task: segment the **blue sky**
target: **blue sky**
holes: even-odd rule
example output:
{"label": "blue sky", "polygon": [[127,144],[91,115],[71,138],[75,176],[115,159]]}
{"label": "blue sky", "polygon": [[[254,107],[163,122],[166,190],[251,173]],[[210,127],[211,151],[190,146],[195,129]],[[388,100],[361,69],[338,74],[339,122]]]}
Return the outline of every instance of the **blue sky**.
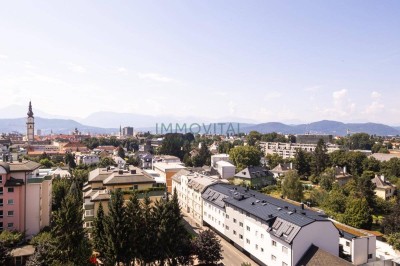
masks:
{"label": "blue sky", "polygon": [[257,121],[309,122],[324,119],[332,119],[347,122],[378,122],[400,125],[400,1],[336,1],[4,1],[0,10],[0,89],[3,106],[18,104],[25,105],[31,98],[35,107],[49,113],[77,117],[84,117],[96,111],[111,111],[158,115],[189,116],[212,118],[242,117]]}

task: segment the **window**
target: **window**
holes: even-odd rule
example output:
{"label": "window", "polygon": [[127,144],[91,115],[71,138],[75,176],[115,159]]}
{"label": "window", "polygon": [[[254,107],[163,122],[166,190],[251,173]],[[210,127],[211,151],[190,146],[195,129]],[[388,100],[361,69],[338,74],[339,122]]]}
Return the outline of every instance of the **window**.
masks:
{"label": "window", "polygon": [[372,259],[373,258],[373,254],[368,254],[368,259]]}
{"label": "window", "polygon": [[3,206],[3,199],[0,199],[0,206]]}
{"label": "window", "polygon": [[255,231],[255,236],[258,236],[258,231]]}
{"label": "window", "polygon": [[248,226],[246,226],[247,231],[250,231],[250,227]]}
{"label": "window", "polygon": [[227,226],[225,226],[226,230],[229,230],[229,226],[225,225]]}
{"label": "window", "polygon": [[11,217],[14,216],[14,211],[8,211],[7,214],[7,216]]}
{"label": "window", "polygon": [[12,199],[8,199],[8,203],[7,201],[8,205],[13,205],[14,204],[14,200]]}
{"label": "window", "polygon": [[3,178],[0,174],[0,183],[2,183],[3,179]]}
{"label": "window", "polygon": [[136,190],[138,189],[138,185],[134,185],[133,187],[135,191]]}
{"label": "window", "polygon": [[350,242],[348,241],[346,241],[346,247],[350,247]]}
{"label": "window", "polygon": [[3,218],[3,210],[0,210],[0,218]]}
{"label": "window", "polygon": [[261,252],[264,252],[264,250],[265,249],[261,248]]}
{"label": "window", "polygon": [[276,256],[272,255],[271,254],[271,259],[272,261],[276,261]]}
{"label": "window", "polygon": [[250,244],[250,240],[248,239],[246,239],[246,243],[249,244]]}
{"label": "window", "polygon": [[12,223],[8,223],[7,226],[9,228],[11,228],[15,225]]}
{"label": "window", "polygon": [[272,246],[275,246],[276,248],[277,244],[275,240],[274,240],[272,240]]}
{"label": "window", "polygon": [[237,220],[234,218],[233,221],[235,224]]}
{"label": "window", "polygon": [[0,195],[4,194],[3,193],[3,187],[0,187]]}
{"label": "window", "polygon": [[242,239],[243,239],[243,235],[239,234],[239,238]]}
{"label": "window", "polygon": [[9,193],[13,193],[14,192],[14,188],[12,187],[8,187],[8,189],[7,189]]}
{"label": "window", "polygon": [[237,234],[235,230],[233,230],[233,234],[236,235]]}
{"label": "window", "polygon": [[93,210],[85,210],[85,216],[93,216]]}
{"label": "window", "polygon": [[265,238],[264,237],[263,233],[262,235],[261,233],[261,239]]}
{"label": "window", "polygon": [[226,218],[229,219],[229,215],[226,214]]}
{"label": "window", "polygon": [[284,246],[282,246],[282,252],[285,254],[289,253],[288,252],[288,248]]}
{"label": "window", "polygon": [[243,223],[241,222],[239,222],[239,226],[242,227],[243,227]]}
{"label": "window", "polygon": [[257,251],[258,249],[258,245],[256,243],[255,248]]}
{"label": "window", "polygon": [[93,226],[93,222],[91,221],[87,222],[85,222],[85,227],[87,228],[91,228]]}

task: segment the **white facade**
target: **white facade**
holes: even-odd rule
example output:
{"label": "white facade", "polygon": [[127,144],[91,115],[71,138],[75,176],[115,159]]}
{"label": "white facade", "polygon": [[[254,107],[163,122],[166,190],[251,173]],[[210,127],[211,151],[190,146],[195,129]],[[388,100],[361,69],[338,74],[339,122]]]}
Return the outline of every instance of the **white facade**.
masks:
{"label": "white facade", "polygon": [[76,158],[77,164],[81,164],[88,165],[96,164],[100,162],[100,157],[98,155],[94,154],[89,154],[87,155],[78,155]]}
{"label": "white facade", "polygon": [[215,164],[219,161],[222,161],[229,162],[229,155],[227,154],[215,154],[217,155],[212,155],[211,158],[211,166],[215,168],[217,168],[217,164]]}
{"label": "white facade", "polygon": [[221,178],[225,179],[233,177],[235,175],[236,167],[232,164],[230,162],[224,161],[217,161],[216,164],[217,167],[216,168],[221,177]]}
{"label": "white facade", "polygon": [[[290,143],[270,142],[260,142],[260,145],[265,155],[270,154],[277,154],[285,159],[288,158],[293,158],[296,154],[298,149],[301,149],[308,152],[312,152],[315,151],[317,144]],[[327,143],[329,144],[326,144],[328,153],[335,151],[340,149],[339,145]]]}

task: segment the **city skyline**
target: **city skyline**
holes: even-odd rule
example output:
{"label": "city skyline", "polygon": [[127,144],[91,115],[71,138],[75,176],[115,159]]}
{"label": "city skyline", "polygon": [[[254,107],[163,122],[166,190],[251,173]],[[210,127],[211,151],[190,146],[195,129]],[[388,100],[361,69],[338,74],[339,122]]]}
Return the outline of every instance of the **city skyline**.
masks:
{"label": "city skyline", "polygon": [[86,3],[74,1],[66,5],[59,3],[25,3],[22,7],[14,2],[5,3],[0,13],[0,23],[7,26],[0,29],[3,40],[0,44],[0,87],[2,95],[6,100],[1,109],[15,105],[26,106],[31,98],[35,109],[49,114],[74,118],[83,118],[100,111],[183,117],[220,118],[241,118],[256,122],[282,121],[303,123],[326,119],[347,122],[378,122],[393,125],[400,125],[398,104],[400,76],[395,72],[400,66],[399,36],[400,20],[396,13],[400,6],[397,2],[388,1],[383,5],[363,1],[322,3],[302,3],[264,2],[244,3],[236,2],[200,3],[171,1],[167,3],[127,2],[120,4],[100,2]]}

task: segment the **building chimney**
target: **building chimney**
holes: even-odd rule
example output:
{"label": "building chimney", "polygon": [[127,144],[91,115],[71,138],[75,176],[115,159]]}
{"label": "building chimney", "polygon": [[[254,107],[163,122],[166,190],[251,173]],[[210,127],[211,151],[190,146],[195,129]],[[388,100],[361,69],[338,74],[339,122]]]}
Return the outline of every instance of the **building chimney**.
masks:
{"label": "building chimney", "polygon": [[302,210],[304,210],[304,203],[300,203],[302,204],[300,205]]}

